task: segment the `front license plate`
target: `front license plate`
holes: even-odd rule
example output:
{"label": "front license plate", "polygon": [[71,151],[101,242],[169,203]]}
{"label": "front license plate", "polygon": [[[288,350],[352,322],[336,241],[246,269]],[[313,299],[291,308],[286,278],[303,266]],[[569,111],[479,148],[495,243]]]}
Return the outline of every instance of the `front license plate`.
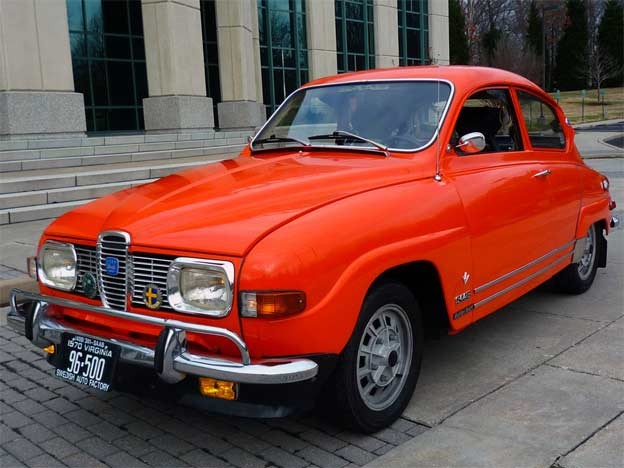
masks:
{"label": "front license plate", "polygon": [[114,371],[119,354],[119,346],[102,340],[66,333],[62,336],[60,361],[55,371],[55,375],[65,380],[88,386],[103,391],[110,391]]}

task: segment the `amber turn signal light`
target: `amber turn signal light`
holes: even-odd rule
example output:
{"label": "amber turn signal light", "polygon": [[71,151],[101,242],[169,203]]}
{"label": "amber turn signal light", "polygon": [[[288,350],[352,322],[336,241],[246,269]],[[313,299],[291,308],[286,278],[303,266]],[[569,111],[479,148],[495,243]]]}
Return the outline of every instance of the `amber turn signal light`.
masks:
{"label": "amber turn signal light", "polygon": [[49,354],[54,354],[55,352],[55,345],[51,344],[53,345],[46,346],[48,347],[43,348],[43,351]]}
{"label": "amber turn signal light", "polygon": [[204,396],[229,400],[236,400],[236,385],[234,382],[218,380],[210,378],[200,377],[199,380],[199,387],[200,393]]}
{"label": "amber turn signal light", "polygon": [[276,317],[294,314],[302,312],[306,306],[306,300],[305,293],[301,291],[259,291],[255,292],[243,292],[241,295],[241,315],[245,317]]}

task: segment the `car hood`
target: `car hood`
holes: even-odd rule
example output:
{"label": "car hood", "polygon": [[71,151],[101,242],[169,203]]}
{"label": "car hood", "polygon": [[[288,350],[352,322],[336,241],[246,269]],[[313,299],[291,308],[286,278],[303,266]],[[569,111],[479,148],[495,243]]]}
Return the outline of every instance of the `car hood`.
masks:
{"label": "car hood", "polygon": [[80,207],[61,217],[48,228],[45,234],[96,240],[99,232],[106,230],[121,230],[130,233],[133,245],[236,256],[241,256],[268,232],[309,211],[334,201],[354,194],[416,178],[424,174],[423,163],[416,158],[385,157],[381,155],[343,152],[338,155],[311,151],[253,157],[245,156],[196,168],[168,176],[155,182],[118,192]]}

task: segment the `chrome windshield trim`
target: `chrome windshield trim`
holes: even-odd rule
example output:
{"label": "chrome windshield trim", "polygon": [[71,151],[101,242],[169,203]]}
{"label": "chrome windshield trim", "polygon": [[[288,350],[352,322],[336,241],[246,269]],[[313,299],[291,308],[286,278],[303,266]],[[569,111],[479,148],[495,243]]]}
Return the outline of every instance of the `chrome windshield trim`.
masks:
{"label": "chrome windshield trim", "polygon": [[[386,151],[401,153],[412,153],[424,150],[433,144],[434,141],[439,137],[441,129],[455,95],[455,86],[451,80],[440,78],[405,78],[389,79],[384,79],[351,80],[335,83],[327,83],[300,87],[294,91],[287,97],[267,120],[257,133],[253,137],[249,145],[252,152],[260,151],[253,146],[256,139],[273,120],[280,110],[286,104],[298,93],[310,89],[325,87],[360,84],[382,83],[393,82],[423,82],[444,83],[450,85],[450,93],[438,124],[431,138],[426,144],[416,148],[410,149],[401,149],[388,147]],[[316,145],[312,145],[304,148],[316,147]],[[366,148],[359,148],[361,150]]]}
{"label": "chrome windshield trim", "polygon": [[482,285],[475,288],[474,291],[475,293],[479,293],[514,276],[544,261],[560,252],[569,248],[576,243],[576,240],[573,240],[526,264],[512,271],[486,283]]}

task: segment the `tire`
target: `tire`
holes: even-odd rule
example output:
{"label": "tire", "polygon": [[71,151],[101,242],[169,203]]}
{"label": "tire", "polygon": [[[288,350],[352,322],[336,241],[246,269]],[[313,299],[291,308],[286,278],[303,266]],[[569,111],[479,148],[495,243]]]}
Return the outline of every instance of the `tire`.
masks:
{"label": "tire", "polygon": [[415,298],[408,288],[398,282],[386,282],[374,287],[366,297],[354,331],[341,357],[331,383],[332,415],[341,424],[365,433],[371,433],[383,429],[398,419],[409,402],[419,375],[423,345],[423,334],[420,312]]}
{"label": "tire", "polygon": [[602,241],[596,225],[591,225],[585,237],[585,248],[582,258],[577,262],[569,265],[554,277],[556,288],[560,291],[569,294],[581,294],[587,291],[593,283],[596,275],[598,265],[598,261],[597,257],[600,250],[599,245]]}

